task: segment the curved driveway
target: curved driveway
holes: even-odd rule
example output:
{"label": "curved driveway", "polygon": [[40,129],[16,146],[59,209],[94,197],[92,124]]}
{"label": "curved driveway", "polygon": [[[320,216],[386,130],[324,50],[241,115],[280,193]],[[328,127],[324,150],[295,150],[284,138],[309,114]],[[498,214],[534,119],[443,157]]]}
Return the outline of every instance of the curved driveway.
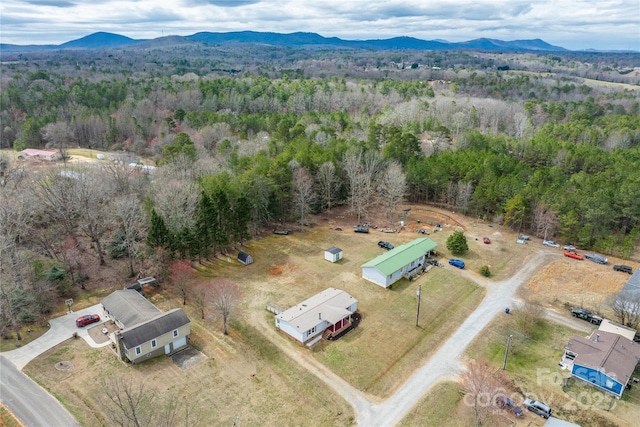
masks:
{"label": "curved driveway", "polygon": [[54,397],[24,374],[21,371],[31,360],[53,347],[72,337],[75,332],[93,347],[99,347],[110,344],[108,342],[98,345],[89,337],[87,328],[76,328],[75,319],[81,315],[90,314],[103,314],[100,304],[53,319],[49,321],[50,328],[44,335],[24,346],[8,352],[0,353],[0,401],[25,425],[31,427],[40,427],[59,426],[64,427],[79,426],[71,414]]}

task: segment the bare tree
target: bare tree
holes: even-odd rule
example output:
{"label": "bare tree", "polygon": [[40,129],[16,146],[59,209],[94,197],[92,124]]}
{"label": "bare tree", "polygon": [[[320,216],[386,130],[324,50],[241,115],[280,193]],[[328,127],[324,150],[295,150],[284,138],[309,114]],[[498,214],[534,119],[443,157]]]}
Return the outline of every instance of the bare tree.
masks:
{"label": "bare tree", "polygon": [[557,215],[542,202],[540,202],[532,209],[532,225],[536,231],[537,236],[547,238],[548,235],[553,235],[557,229],[558,223]]}
{"label": "bare tree", "polygon": [[32,299],[26,286],[27,282],[24,273],[27,267],[27,261],[20,256],[18,244],[25,236],[30,227],[32,219],[32,205],[33,201],[28,198],[26,193],[21,193],[17,191],[9,191],[2,187],[0,194],[0,332],[4,333],[5,328],[9,325],[16,334],[17,339],[21,340],[20,330],[21,319],[24,313],[29,311]]}
{"label": "bare tree", "polygon": [[178,260],[173,262],[169,268],[170,278],[173,284],[183,298],[183,305],[186,305],[186,300],[190,290],[195,275],[190,262],[186,260]]}
{"label": "bare tree", "polygon": [[360,191],[360,185],[359,172],[362,159],[362,150],[358,150],[350,149],[345,155],[343,162],[343,168],[347,176],[349,185],[350,207],[351,212],[355,212],[356,200]]}
{"label": "bare tree", "polygon": [[200,282],[192,286],[190,290],[190,300],[192,301],[192,305],[199,311],[201,315],[201,319],[205,319],[205,311],[208,305],[209,305],[211,293],[209,289],[209,283],[204,282]]}
{"label": "bare tree", "polygon": [[158,394],[146,392],[143,382],[136,382],[126,377],[114,376],[109,380],[102,380],[102,389],[111,407],[108,413],[114,423],[119,426],[126,427],[131,426],[138,427],[142,427],[151,425],[155,408],[155,402]]}
{"label": "bare tree", "polygon": [[72,129],[67,122],[56,122],[54,123],[50,123],[45,126],[42,131],[42,136],[48,142],[47,146],[58,149],[63,160],[65,160],[69,157],[65,149],[74,143],[74,134]]}
{"label": "bare tree", "polygon": [[501,392],[504,382],[501,377],[501,373],[493,368],[486,361],[481,361],[471,360],[467,367],[467,370],[461,374],[460,379],[461,383],[467,394],[464,402],[473,407],[476,426],[481,426],[490,423],[490,419],[492,412],[492,406],[495,399]]}
{"label": "bare tree", "polygon": [[147,389],[142,381],[137,381],[127,377],[116,376],[101,381],[101,387],[107,398],[102,403],[112,422],[116,425],[122,427],[144,427],[148,426],[167,427],[180,426],[191,427],[200,425],[201,409],[197,399],[191,396],[180,397],[173,392],[165,396],[160,395],[155,389]]}
{"label": "bare tree", "polygon": [[300,167],[294,170],[292,186],[292,202],[300,217],[300,223],[301,227],[304,226],[306,216],[310,213],[312,204],[316,197],[314,190],[314,186],[313,179],[305,167]]}
{"label": "bare tree", "polygon": [[544,308],[539,304],[532,302],[525,302],[516,310],[514,310],[515,324],[517,329],[524,335],[529,335],[535,326],[544,316]]}
{"label": "bare tree", "polygon": [[106,185],[103,178],[88,169],[84,169],[72,178],[76,181],[75,190],[75,198],[76,206],[79,210],[80,217],[78,222],[81,232],[89,238],[98,256],[100,265],[104,265],[105,261],[104,252],[102,248],[102,240],[106,232],[109,230],[112,217],[110,213],[111,197],[108,186]]}
{"label": "bare tree", "polygon": [[135,197],[131,196],[116,200],[115,205],[115,215],[120,231],[122,232],[123,238],[120,243],[122,247],[127,253],[130,272],[130,277],[134,277],[135,273],[133,266],[133,260],[138,253],[141,245],[141,239],[143,220],[140,204]]}
{"label": "bare tree", "polygon": [[241,295],[238,286],[233,282],[227,279],[216,279],[210,283],[210,295],[209,304],[213,311],[222,318],[224,334],[228,336],[228,321],[232,313],[239,303]]}
{"label": "bare tree", "polygon": [[636,329],[640,323],[640,294],[632,292],[624,292],[624,290],[615,298],[611,299],[615,302],[611,305],[615,315],[620,323],[630,327]]}
{"label": "bare tree", "polygon": [[458,190],[456,200],[456,204],[457,208],[463,210],[461,211],[466,211],[468,207],[468,203],[473,195],[473,185],[471,181],[465,183],[462,181],[458,181]]}
{"label": "bare tree", "polygon": [[336,173],[336,169],[334,163],[330,161],[327,161],[320,166],[317,173],[317,179],[318,189],[323,207],[327,208],[329,213],[334,204],[336,195],[338,193],[340,186],[340,180]]}
{"label": "bare tree", "polygon": [[391,225],[393,221],[393,214],[398,205],[403,199],[406,192],[406,176],[400,165],[397,161],[393,161],[388,164],[378,188],[378,198],[385,211],[387,219]]}
{"label": "bare tree", "polygon": [[347,175],[349,182],[349,190],[351,206],[351,210],[356,213],[358,222],[368,214],[370,207],[374,200],[374,194],[378,187],[378,183],[382,169],[383,161],[382,155],[377,151],[369,151],[363,154],[362,150],[350,150],[345,156],[343,163],[343,167]]}

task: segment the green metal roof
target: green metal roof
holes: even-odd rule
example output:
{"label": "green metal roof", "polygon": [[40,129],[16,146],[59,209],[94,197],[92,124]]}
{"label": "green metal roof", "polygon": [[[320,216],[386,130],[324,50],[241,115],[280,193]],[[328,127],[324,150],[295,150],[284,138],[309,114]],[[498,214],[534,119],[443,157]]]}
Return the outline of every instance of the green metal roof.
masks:
{"label": "green metal roof", "polygon": [[384,274],[388,275],[400,269],[430,251],[436,248],[437,244],[429,238],[419,238],[395,248],[381,255],[366,263],[362,264],[362,267],[374,267]]}

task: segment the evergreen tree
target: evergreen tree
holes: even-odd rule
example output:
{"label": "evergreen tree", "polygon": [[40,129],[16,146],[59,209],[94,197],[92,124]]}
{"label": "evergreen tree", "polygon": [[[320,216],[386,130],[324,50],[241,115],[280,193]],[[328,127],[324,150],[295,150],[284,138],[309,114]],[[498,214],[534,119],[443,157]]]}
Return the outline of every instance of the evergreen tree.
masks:
{"label": "evergreen tree", "polygon": [[447,240],[447,249],[452,252],[452,254],[456,255],[460,255],[466,253],[469,249],[466,237],[463,232],[459,231],[455,231]]}
{"label": "evergreen tree", "polygon": [[170,238],[170,234],[165,222],[163,218],[153,209],[151,212],[151,225],[148,233],[147,240],[147,245],[152,248],[159,247],[165,247],[169,244]]}

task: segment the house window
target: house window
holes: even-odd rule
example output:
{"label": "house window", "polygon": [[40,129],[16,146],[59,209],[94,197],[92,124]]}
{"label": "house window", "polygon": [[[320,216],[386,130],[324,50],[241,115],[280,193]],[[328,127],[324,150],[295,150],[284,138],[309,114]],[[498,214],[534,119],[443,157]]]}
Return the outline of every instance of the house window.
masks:
{"label": "house window", "polygon": [[309,336],[315,333],[316,329],[316,327],[311,328],[307,333],[307,336]]}
{"label": "house window", "polygon": [[151,347],[153,348],[157,347],[157,343],[156,339],[153,339],[151,342]]}
{"label": "house window", "polygon": [[139,346],[138,345],[135,349],[135,351],[136,355],[140,355],[141,353],[141,347]]}
{"label": "house window", "polygon": [[177,329],[175,330],[173,330],[173,337],[178,337],[179,333]]}

